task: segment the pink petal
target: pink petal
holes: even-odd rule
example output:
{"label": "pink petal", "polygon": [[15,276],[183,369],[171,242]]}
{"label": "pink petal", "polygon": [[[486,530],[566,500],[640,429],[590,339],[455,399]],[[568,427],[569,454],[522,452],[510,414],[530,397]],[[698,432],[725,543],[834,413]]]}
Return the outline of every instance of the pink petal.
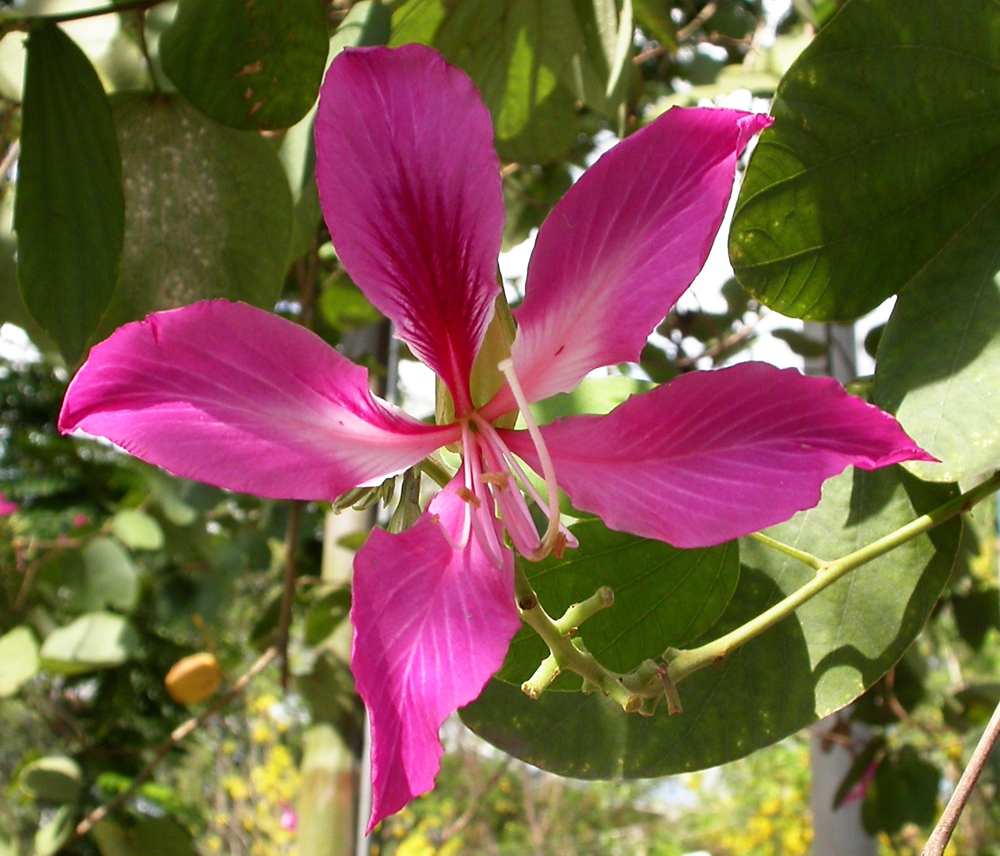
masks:
{"label": "pink petal", "polygon": [[[804,377],[795,370],[780,370],[763,363],[748,362],[721,370],[684,375],[648,393],[633,397],[606,416],[576,416],[541,429],[560,483],[577,507],[600,515],[610,527],[688,548],[712,545],[776,524],[819,502],[822,482],[852,465],[870,470],[906,460],[933,460],[908,437],[892,417],[850,395],[832,379]],[[524,432],[505,432],[513,451],[537,468],[537,457]]]}
{"label": "pink petal", "polygon": [[19,504],[7,499],[4,494],[0,493],[0,517],[8,516],[17,512],[19,508]]}
{"label": "pink petal", "polygon": [[702,268],[721,223],[732,190],[736,160],[752,136],[772,122],[767,116],[717,109],[674,109],[611,149],[579,179],[543,224],[530,262],[524,303],[514,313],[519,326],[512,354],[517,375],[530,402],[573,389],[590,370],[615,363],[636,361],[649,333],[659,323]]}
{"label": "pink petal", "polygon": [[370,394],[366,370],[345,359],[315,335],[290,321],[244,304],[217,300],[150,315],[146,320],[126,325],[93,349],[67,391],[58,425],[65,434],[78,429],[113,441],[137,457],[179,475],[231,489],[275,498],[332,499],[354,486],[378,480],[414,464],[441,445],[458,437],[457,429],[427,427]]}
{"label": "pink petal", "polygon": [[504,549],[507,566],[501,572],[491,565],[473,537],[462,551],[452,547],[462,530],[465,504],[455,493],[456,481],[432,501],[428,510],[412,529],[394,536],[376,528],[355,559],[352,617],[355,632],[351,662],[358,690],[371,714],[373,805],[368,832],[383,818],[400,810],[415,797],[432,789],[443,751],[438,736],[440,726],[451,713],[475,699],[489,678],[499,669],[519,622],[514,596],[512,555]]}
{"label": "pink petal", "polygon": [[496,267],[504,220],[500,177],[490,117],[475,87],[463,72],[447,64],[436,51],[416,44],[394,49],[377,48],[344,51],[332,64],[322,88],[316,123],[317,177],[321,202],[334,246],[347,271],[376,307],[392,320],[411,349],[443,378],[462,404],[468,405],[468,377],[498,294]]}

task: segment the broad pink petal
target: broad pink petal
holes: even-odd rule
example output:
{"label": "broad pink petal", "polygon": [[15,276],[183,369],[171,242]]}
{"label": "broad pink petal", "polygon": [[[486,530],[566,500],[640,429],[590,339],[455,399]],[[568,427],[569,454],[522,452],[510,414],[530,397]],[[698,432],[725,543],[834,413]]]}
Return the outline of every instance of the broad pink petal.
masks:
{"label": "broad pink petal", "polygon": [[463,72],[447,64],[437,52],[421,45],[344,51],[333,63],[322,87],[316,123],[317,177],[321,202],[334,246],[347,271],[376,307],[396,324],[398,333],[424,362],[440,375],[460,401],[467,402],[469,373],[492,313],[498,291],[496,268],[504,220],[500,175],[490,117],[475,87]]}
{"label": "broad pink petal", "polygon": [[674,109],[606,152],[567,193],[542,226],[529,264],[525,301],[514,313],[519,327],[512,354],[517,375],[530,402],[573,389],[589,371],[615,363],[636,361],[649,335],[701,270],[721,223],[732,191],[736,160],[752,136],[772,122],[767,116],[717,109]]}
{"label": "broad pink petal", "polygon": [[433,499],[428,510],[412,529],[394,536],[376,528],[355,559],[352,618],[355,631],[351,663],[357,687],[369,711],[372,731],[373,808],[367,831],[385,817],[400,810],[415,797],[432,789],[443,751],[437,733],[448,715],[476,698],[489,678],[499,669],[519,622],[514,596],[512,555],[504,549],[507,566],[501,571],[492,566],[473,537],[462,551],[452,548],[462,530],[465,506],[455,493],[456,481]]}
{"label": "broad pink petal", "polygon": [[275,315],[243,304],[217,300],[150,315],[146,320],[124,326],[95,348],[68,388],[58,425],[65,434],[78,429],[113,441],[137,457],[184,477],[267,497],[329,501],[354,486],[380,480],[419,461],[436,448],[458,436],[457,428],[425,426],[370,394],[366,370],[350,362],[309,331]]}
{"label": "broad pink petal", "polygon": [[[575,416],[541,428],[560,484],[578,508],[598,514],[610,527],[688,548],[712,545],[777,524],[818,503],[822,482],[853,464],[868,470],[907,460],[934,460],[910,439],[891,416],[849,394],[833,379],[804,377],[795,370],[780,370],[763,363],[749,362],[721,370],[684,375],[648,393],[633,397],[606,416]],[[536,467],[538,458],[523,431],[504,434],[512,450]]]}
{"label": "broad pink petal", "polygon": [[19,504],[7,499],[4,494],[0,493],[0,517],[8,516],[17,512],[19,508]]}

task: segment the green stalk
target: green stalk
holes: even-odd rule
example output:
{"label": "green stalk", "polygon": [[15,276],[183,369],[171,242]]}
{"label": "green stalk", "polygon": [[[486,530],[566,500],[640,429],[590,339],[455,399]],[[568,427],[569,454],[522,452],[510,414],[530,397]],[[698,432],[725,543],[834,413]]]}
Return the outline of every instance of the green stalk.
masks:
{"label": "green stalk", "polygon": [[1000,488],[1000,471],[986,481],[949,502],[893,532],[839,559],[820,565],[814,578],[787,597],[740,627],[711,642],[697,648],[669,653],[669,677],[675,684],[695,672],[723,658],[793,614],[798,608],[850,572],[889,552],[968,510]]}

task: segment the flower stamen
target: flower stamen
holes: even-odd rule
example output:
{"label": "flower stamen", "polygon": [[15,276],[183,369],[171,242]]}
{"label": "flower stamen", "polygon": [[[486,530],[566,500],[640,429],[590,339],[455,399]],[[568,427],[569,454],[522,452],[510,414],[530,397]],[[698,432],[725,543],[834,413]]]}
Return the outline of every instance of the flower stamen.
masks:
{"label": "flower stamen", "polygon": [[[552,461],[541,433],[530,412],[530,406],[514,372],[512,360],[508,358],[498,363],[498,368],[505,376],[512,394],[525,421],[525,426],[535,447],[541,467],[547,495],[546,507],[548,526],[535,553],[526,557],[536,562],[554,550],[561,535],[558,486]],[[565,536],[563,542],[560,549],[565,548]]]}

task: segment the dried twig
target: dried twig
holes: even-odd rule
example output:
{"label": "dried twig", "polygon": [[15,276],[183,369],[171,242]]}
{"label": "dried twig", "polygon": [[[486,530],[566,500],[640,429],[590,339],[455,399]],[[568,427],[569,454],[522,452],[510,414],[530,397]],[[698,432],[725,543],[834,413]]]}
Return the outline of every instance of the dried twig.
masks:
{"label": "dried twig", "polygon": [[923,851],[923,856],[942,856],[951,838],[960,816],[979,778],[1000,735],[1000,706],[998,704],[976,748]]}

